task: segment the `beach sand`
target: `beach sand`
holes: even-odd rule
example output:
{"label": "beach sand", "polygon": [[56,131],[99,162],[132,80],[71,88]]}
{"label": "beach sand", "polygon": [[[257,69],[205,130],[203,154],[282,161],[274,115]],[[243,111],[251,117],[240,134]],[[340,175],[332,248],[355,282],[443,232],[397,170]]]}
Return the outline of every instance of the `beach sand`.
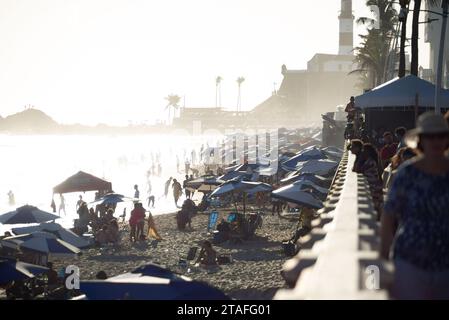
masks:
{"label": "beach sand", "polygon": [[[154,216],[155,223],[163,240],[159,241],[150,240],[133,244],[129,240],[129,229],[126,223],[121,225],[121,240],[119,245],[89,248],[82,251],[82,255],[76,260],[64,261],[55,261],[55,267],[73,264],[80,268],[81,280],[94,279],[98,271],[104,270],[109,277],[131,271],[143,263],[150,262],[159,264],[173,271],[178,272],[195,280],[204,281],[226,293],[230,297],[236,299],[271,299],[278,289],[285,287],[285,283],[280,274],[283,263],[289,258],[284,255],[281,245],[282,240],[290,238],[296,226],[296,219],[279,218],[270,214],[264,215],[262,227],[258,229],[253,239],[245,241],[240,244],[233,244],[227,243],[213,246],[219,254],[231,254],[234,262],[221,266],[217,271],[211,272],[199,267],[190,266],[190,272],[179,267],[179,259],[185,259],[189,248],[193,246],[198,246],[201,241],[212,238],[212,234],[207,234],[208,214],[197,214],[192,220],[193,231],[178,231],[174,214]],[[227,215],[221,211],[219,220]]]}

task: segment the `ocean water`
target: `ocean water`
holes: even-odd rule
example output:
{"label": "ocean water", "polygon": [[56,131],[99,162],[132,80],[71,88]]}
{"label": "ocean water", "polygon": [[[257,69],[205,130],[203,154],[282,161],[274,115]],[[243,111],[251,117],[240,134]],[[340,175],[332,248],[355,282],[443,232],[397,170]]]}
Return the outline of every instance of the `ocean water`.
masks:
{"label": "ocean water", "polygon": [[[0,135],[0,214],[8,212],[22,205],[28,204],[36,206],[45,211],[52,212],[50,207],[53,194],[52,188],[80,170],[111,181],[114,192],[133,197],[135,184],[139,185],[140,197],[145,207],[148,194],[147,172],[154,161],[156,169],[158,156],[162,169],[161,176],[150,176],[152,192],[156,199],[155,208],[149,208],[154,215],[177,211],[171,191],[167,198],[163,197],[165,181],[171,176],[182,183],[184,179],[184,163],[187,158],[190,162],[192,149],[198,155],[202,144],[215,145],[221,136],[185,136],[167,135],[115,136],[94,136],[72,135],[66,136],[20,135]],[[78,193],[80,192],[65,194],[66,206],[66,215],[61,211],[61,219],[55,221],[70,228],[77,216],[75,206],[80,194],[87,203],[94,201],[94,192]],[[120,203],[116,210],[116,216],[120,215],[126,206],[128,216],[132,207],[132,203]],[[13,207],[9,206],[7,193],[10,189],[14,192],[16,203]],[[11,225],[0,225],[0,234],[11,228]],[[57,210],[59,206],[59,195],[54,195]],[[184,195],[177,204],[182,204]],[[179,171],[176,169],[179,158]]]}

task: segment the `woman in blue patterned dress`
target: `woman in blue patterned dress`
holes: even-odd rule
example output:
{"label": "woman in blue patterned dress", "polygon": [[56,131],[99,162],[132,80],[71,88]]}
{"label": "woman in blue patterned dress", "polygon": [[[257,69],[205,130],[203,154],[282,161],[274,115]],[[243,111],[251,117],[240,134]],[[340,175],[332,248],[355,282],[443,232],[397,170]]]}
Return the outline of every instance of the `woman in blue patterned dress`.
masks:
{"label": "woman in blue patterned dress", "polygon": [[382,258],[389,259],[390,249],[393,244],[393,257],[395,268],[395,274],[392,292],[393,297],[397,299],[449,299],[449,158],[443,156],[449,145],[449,127],[441,115],[427,113],[420,116],[418,120],[417,128],[408,133],[406,139],[410,147],[414,147],[411,142],[417,138],[419,142],[418,147],[421,153],[418,157],[404,163],[399,169],[394,179],[385,204],[381,224],[381,244],[380,253]]}

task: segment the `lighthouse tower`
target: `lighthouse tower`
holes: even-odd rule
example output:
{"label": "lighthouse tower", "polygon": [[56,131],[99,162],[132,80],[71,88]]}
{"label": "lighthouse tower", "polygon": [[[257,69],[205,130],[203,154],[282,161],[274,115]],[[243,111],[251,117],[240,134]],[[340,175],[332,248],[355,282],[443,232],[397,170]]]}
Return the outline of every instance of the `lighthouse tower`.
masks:
{"label": "lighthouse tower", "polygon": [[352,13],[352,0],[341,0],[341,12],[339,18],[339,55],[352,55],[353,45],[353,36],[354,20],[355,18]]}

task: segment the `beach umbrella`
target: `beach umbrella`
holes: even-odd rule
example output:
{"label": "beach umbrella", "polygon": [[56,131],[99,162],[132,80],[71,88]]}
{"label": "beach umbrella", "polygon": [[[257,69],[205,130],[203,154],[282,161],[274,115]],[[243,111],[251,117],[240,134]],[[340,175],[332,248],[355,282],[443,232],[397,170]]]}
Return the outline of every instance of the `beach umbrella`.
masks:
{"label": "beach umbrella", "polygon": [[203,186],[217,186],[225,182],[225,181],[218,178],[219,177],[211,176],[203,176],[196,179],[192,180],[186,182],[186,186],[191,189],[196,190]]}
{"label": "beach umbrella", "polygon": [[81,281],[80,286],[80,291],[85,294],[88,300],[118,300],[122,299],[131,300],[228,300],[229,298],[221,291],[202,282],[194,281],[186,277],[181,276],[174,278],[148,276],[137,273],[129,273],[118,276],[109,278],[105,280],[93,280]]}
{"label": "beach umbrella", "polygon": [[319,200],[314,197],[311,192],[304,191],[301,185],[290,184],[290,185],[280,188],[272,192],[271,195],[273,198],[277,198],[285,201],[290,202],[301,205],[311,208],[318,209],[322,209],[323,205],[322,201]]}
{"label": "beach umbrella", "polygon": [[233,179],[238,178],[242,179],[246,178],[248,179],[252,177],[252,174],[248,173],[245,171],[231,171],[227,173],[226,173],[218,178],[223,181],[229,181]]}
{"label": "beach umbrella", "polygon": [[315,197],[322,201],[326,199],[328,193],[328,189],[324,188],[321,187],[308,180],[303,179],[297,181],[293,183],[293,185],[298,186],[299,186],[301,190],[307,190],[311,192]]}
{"label": "beach umbrella", "polygon": [[124,195],[113,193],[109,193],[94,201],[88,204],[95,205],[113,205],[121,202],[132,201],[139,201],[139,199],[124,196]]}
{"label": "beach umbrella", "polygon": [[32,278],[36,275],[42,274],[49,270],[48,268],[40,266],[18,261],[11,259],[6,259],[0,258],[0,285],[5,285],[13,281],[29,279]]}
{"label": "beach umbrella", "polygon": [[112,190],[112,184],[109,182],[87,173],[81,171],[71,176],[64,181],[53,188],[53,192],[62,194],[63,193],[79,192],[94,191],[99,191],[101,190],[108,191]]}
{"label": "beach umbrella", "polygon": [[78,248],[83,248],[88,246],[91,244],[90,241],[76,234],[72,231],[64,228],[59,224],[55,223],[43,223],[37,226],[33,226],[18,228],[13,228],[12,232],[17,235],[28,234],[39,231],[46,232],[53,234],[58,238]]}
{"label": "beach umbrella", "polygon": [[280,182],[285,185],[286,184],[290,184],[296,182],[294,181],[303,180],[308,180],[321,187],[329,187],[332,181],[332,179],[309,173],[297,173],[296,171],[289,174],[283,179]]}
{"label": "beach umbrella", "polygon": [[297,173],[308,173],[327,176],[325,175],[327,175],[338,167],[338,162],[326,159],[321,159],[317,160],[311,160],[304,162],[299,162],[296,168],[297,169]]}
{"label": "beach umbrella", "polygon": [[37,231],[29,234],[25,234],[11,237],[4,238],[1,242],[3,246],[10,247],[16,249],[27,250],[36,252],[56,258],[75,257],[80,251],[78,248],[64,241],[59,239],[53,234],[46,232]]}
{"label": "beach umbrella", "polygon": [[0,215],[0,223],[5,224],[19,224],[38,223],[56,220],[60,218],[59,216],[46,212],[41,210],[36,207],[28,205],[20,207],[13,211]]}
{"label": "beach umbrella", "polygon": [[299,152],[294,156],[289,159],[283,163],[282,164],[283,168],[290,171],[295,170],[296,165],[301,162],[318,159],[323,159],[327,158],[323,151],[315,147],[310,147],[312,148],[307,148]]}

